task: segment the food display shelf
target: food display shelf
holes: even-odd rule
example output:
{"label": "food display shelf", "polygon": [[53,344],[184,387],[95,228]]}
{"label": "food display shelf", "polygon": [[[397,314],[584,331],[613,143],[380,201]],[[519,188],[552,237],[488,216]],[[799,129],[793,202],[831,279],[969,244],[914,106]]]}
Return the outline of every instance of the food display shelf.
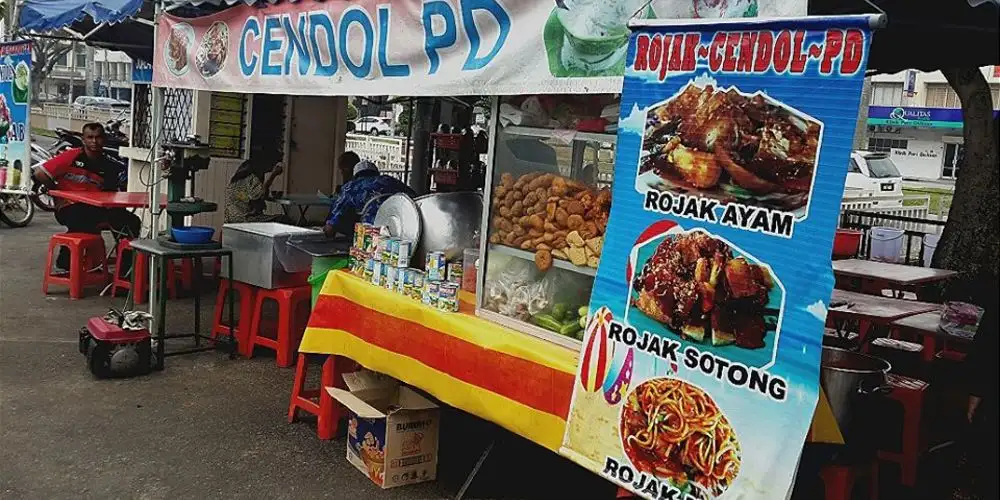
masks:
{"label": "food display shelf", "polygon": [[567,337],[528,322],[523,321],[486,309],[478,309],[477,315],[487,320],[508,328],[532,335],[566,348],[576,353],[580,350],[581,341],[574,338]]}
{"label": "food display shelf", "polygon": [[[513,248],[508,246],[496,244],[489,244],[489,251],[507,255],[533,262],[535,253]],[[553,259],[552,266],[558,268],[593,277],[596,275],[597,269],[589,267],[575,265],[568,261],[560,259]]]}
{"label": "food display shelf", "polygon": [[516,126],[508,126],[503,128],[504,134],[546,138],[550,138],[558,136],[562,134],[574,134],[573,140],[590,141],[615,144],[617,139],[617,134],[585,132],[573,130],[563,130],[534,127]]}

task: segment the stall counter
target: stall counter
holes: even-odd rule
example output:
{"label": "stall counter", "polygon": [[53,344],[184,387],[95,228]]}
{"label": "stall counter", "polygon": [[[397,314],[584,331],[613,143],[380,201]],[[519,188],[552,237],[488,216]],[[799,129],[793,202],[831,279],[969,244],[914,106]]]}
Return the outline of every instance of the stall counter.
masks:
{"label": "stall counter", "polygon": [[[330,272],[318,298],[300,347],[300,352],[342,356],[426,391],[444,403],[495,423],[550,450],[559,451],[566,424],[578,354],[565,348],[474,316],[474,296],[461,291],[459,313],[442,312],[397,293],[383,289],[343,271]],[[841,443],[842,439],[825,398],[822,394],[808,439],[812,442]]]}

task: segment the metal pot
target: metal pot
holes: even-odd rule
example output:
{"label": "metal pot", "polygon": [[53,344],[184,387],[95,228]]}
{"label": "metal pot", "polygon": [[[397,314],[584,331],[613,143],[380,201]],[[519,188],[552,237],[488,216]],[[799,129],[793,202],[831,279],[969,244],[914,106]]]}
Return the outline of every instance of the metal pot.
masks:
{"label": "metal pot", "polygon": [[855,421],[863,422],[865,418],[865,409],[870,406],[871,396],[887,392],[886,375],[891,368],[891,364],[877,357],[837,348],[823,346],[820,380],[846,444],[850,444],[851,437],[858,437],[852,426]]}

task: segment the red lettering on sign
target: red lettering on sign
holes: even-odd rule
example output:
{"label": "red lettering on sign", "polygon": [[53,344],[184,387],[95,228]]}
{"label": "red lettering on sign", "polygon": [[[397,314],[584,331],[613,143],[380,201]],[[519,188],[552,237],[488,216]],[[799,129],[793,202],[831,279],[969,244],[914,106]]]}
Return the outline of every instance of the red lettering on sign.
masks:
{"label": "red lettering on sign", "polygon": [[771,64],[771,59],[773,48],[773,34],[767,30],[759,33],[757,44],[756,56],[754,59],[753,72],[760,73],[766,72]]}
{"label": "red lettering on sign", "polygon": [[793,56],[791,62],[791,71],[794,73],[803,73],[805,69],[809,57],[807,53],[803,48],[805,35],[805,32],[798,31],[794,33],[793,40]]}
{"label": "red lettering on sign", "polygon": [[641,34],[637,36],[635,59],[633,68],[637,71],[644,71],[648,69],[648,52],[650,41],[648,35]]}
{"label": "red lettering on sign", "polygon": [[787,30],[782,30],[778,35],[774,43],[773,60],[773,68],[776,73],[784,73],[788,68],[791,57],[792,46],[791,33]]}
{"label": "red lettering on sign", "polygon": [[862,62],[864,54],[864,34],[859,30],[855,29],[851,29],[846,32],[843,54],[841,60],[841,74],[848,75],[857,72]]}
{"label": "red lettering on sign", "polygon": [[722,67],[723,71],[731,72],[735,70],[736,66],[736,56],[735,52],[740,42],[740,33],[729,33],[726,38],[724,59]]}
{"label": "red lettering on sign", "polygon": [[673,38],[668,65],[668,71],[680,71],[683,65],[682,61],[683,53],[683,46],[684,38],[677,36]]}
{"label": "red lettering on sign", "polygon": [[740,41],[740,48],[735,71],[740,72],[750,72],[753,68],[753,63],[754,47],[757,41],[757,33],[753,32],[749,33],[745,32],[741,34]]}
{"label": "red lettering on sign", "polygon": [[655,71],[661,66],[662,46],[662,38],[660,34],[655,34],[650,41],[648,52],[648,62],[649,70]]}
{"label": "red lettering on sign", "polygon": [[696,69],[697,63],[696,49],[700,42],[700,34],[696,33],[686,34],[684,41],[684,54],[682,68],[683,71],[693,71]]}
{"label": "red lettering on sign", "polygon": [[843,31],[836,29],[830,29],[826,32],[825,43],[825,47],[819,70],[821,74],[827,75],[832,72],[833,64],[834,59],[841,55],[843,47],[843,42],[844,36]]}
{"label": "red lettering on sign", "polygon": [[709,56],[708,60],[709,64],[709,69],[713,72],[719,71],[723,63],[723,51],[726,41],[726,33],[718,32],[714,36],[709,49]]}
{"label": "red lettering on sign", "polygon": [[666,33],[663,37],[659,69],[659,80],[665,80],[668,67],[668,60],[673,36]]}

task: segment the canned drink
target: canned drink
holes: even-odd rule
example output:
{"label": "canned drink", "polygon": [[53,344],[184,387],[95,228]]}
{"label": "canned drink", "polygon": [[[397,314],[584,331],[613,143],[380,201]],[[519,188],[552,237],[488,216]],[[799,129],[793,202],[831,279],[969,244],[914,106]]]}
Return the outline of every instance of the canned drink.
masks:
{"label": "canned drink", "polygon": [[380,227],[365,224],[365,237],[364,244],[362,249],[366,256],[367,257],[374,258],[376,249],[379,247]]}
{"label": "canned drink", "polygon": [[384,279],[382,285],[386,290],[395,291],[397,284],[399,272],[398,268],[387,264],[384,262],[382,263]]}
{"label": "canned drink", "polygon": [[360,222],[355,224],[353,243],[353,247],[359,250],[363,250],[365,243],[367,228],[366,229],[367,224]]}
{"label": "canned drink", "polygon": [[374,265],[375,261],[373,259],[367,258],[365,261],[362,276],[365,280],[370,282],[373,278]]}
{"label": "canned drink", "polygon": [[386,239],[382,249],[382,261],[387,264],[393,266],[397,266],[396,260],[396,255],[398,251],[399,238],[395,237],[390,237]]}
{"label": "canned drink", "polygon": [[439,286],[439,295],[437,305],[437,309],[448,312],[454,312],[458,311],[458,291],[459,285],[455,282],[447,281],[449,282],[442,282]]}
{"label": "canned drink", "polygon": [[372,270],[371,283],[376,286],[380,286],[382,281],[383,275],[383,266],[381,262],[373,259],[371,259],[373,263]]}
{"label": "canned drink", "polygon": [[460,283],[462,282],[463,270],[463,266],[461,262],[451,262],[447,264],[447,281],[451,282]]}
{"label": "canned drink", "polygon": [[409,271],[412,278],[412,287],[414,299],[415,298],[419,300],[421,297],[422,290],[424,289],[425,278],[425,274],[422,270],[410,268]]}
{"label": "canned drink", "polygon": [[444,281],[446,278],[446,263],[444,253],[440,251],[434,251],[427,254],[425,270],[426,270],[426,280],[431,281]]}
{"label": "canned drink", "polygon": [[439,295],[439,281],[433,281],[425,280],[422,295],[422,303],[432,307],[436,307]]}
{"label": "canned drink", "polygon": [[410,257],[412,250],[413,244],[412,240],[400,239],[396,255],[396,265],[403,268],[408,267],[410,263]]}

